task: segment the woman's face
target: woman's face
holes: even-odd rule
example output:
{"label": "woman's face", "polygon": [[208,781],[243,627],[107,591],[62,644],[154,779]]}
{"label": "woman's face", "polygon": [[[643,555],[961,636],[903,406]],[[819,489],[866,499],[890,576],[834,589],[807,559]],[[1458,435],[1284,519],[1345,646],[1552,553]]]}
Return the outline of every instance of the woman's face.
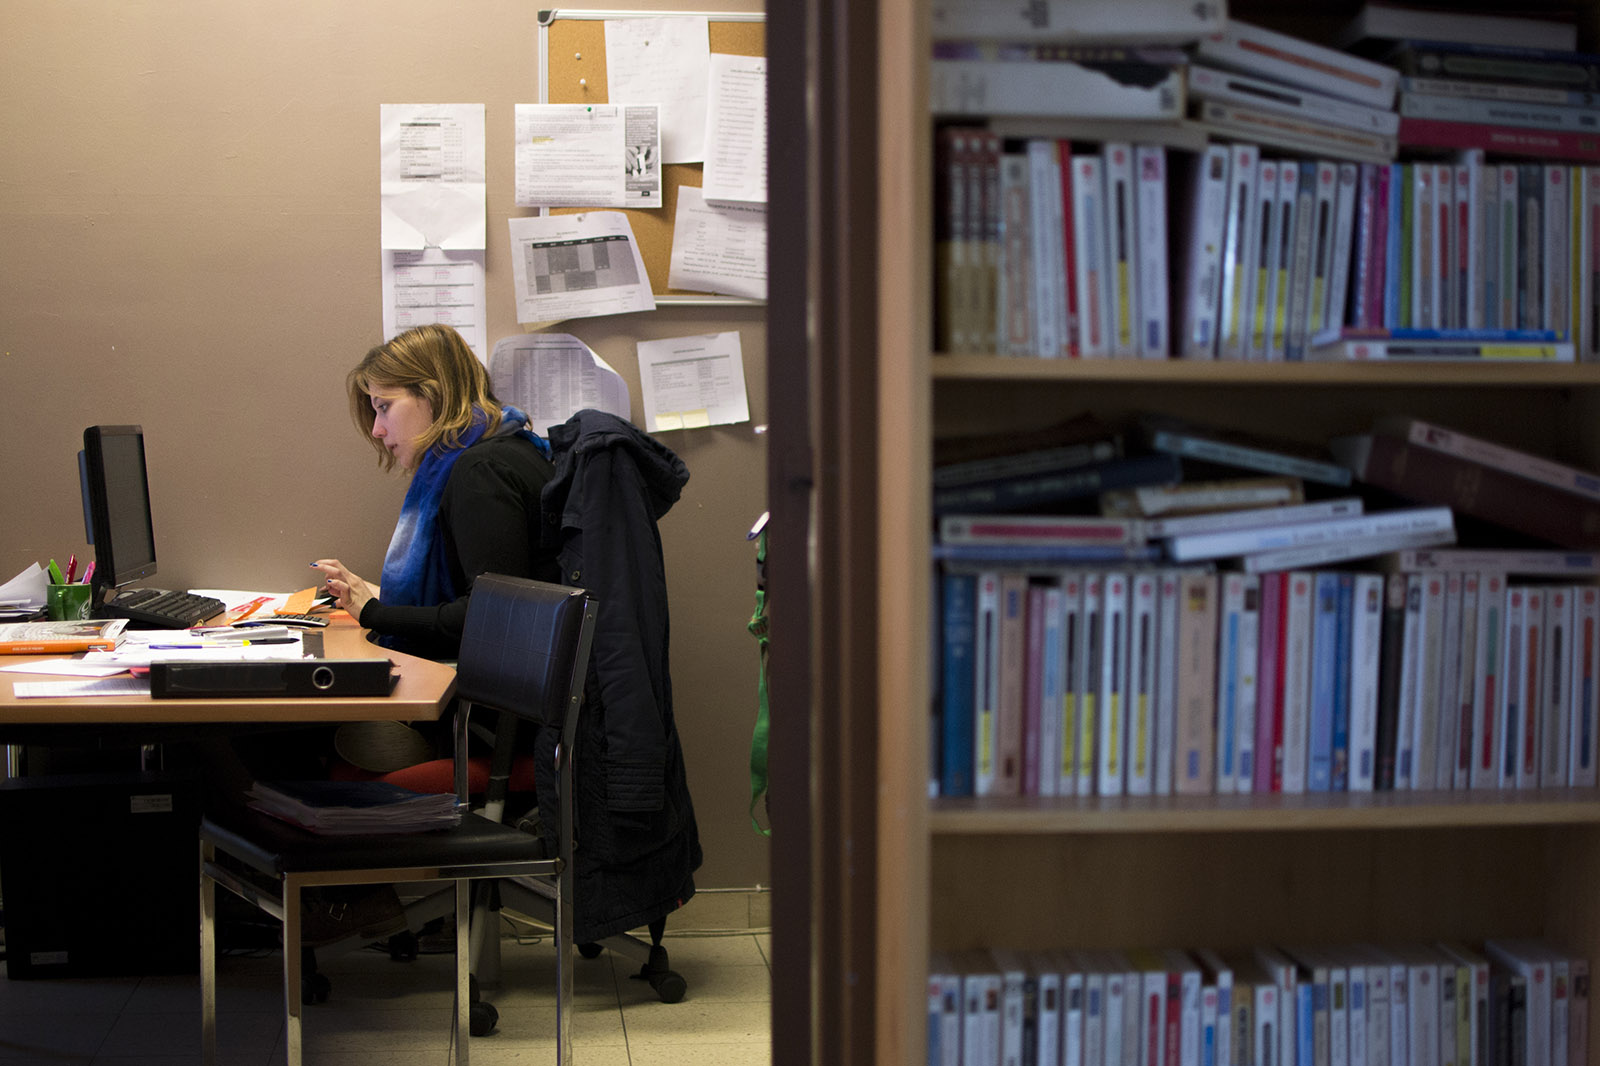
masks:
{"label": "woman's face", "polygon": [[404,470],[414,470],[418,459],[416,441],[432,425],[434,414],[431,403],[423,397],[404,389],[370,391],[370,398],[375,414],[371,434],[382,442],[397,462]]}

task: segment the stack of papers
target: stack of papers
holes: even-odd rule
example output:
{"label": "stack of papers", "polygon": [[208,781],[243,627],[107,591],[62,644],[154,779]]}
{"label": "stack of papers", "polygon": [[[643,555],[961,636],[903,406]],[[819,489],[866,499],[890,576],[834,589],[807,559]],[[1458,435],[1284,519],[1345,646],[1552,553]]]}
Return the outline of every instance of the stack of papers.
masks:
{"label": "stack of papers", "polygon": [[461,808],[454,793],[438,794],[421,793],[383,782],[370,781],[348,782],[313,780],[254,782],[245,795],[248,807],[319,834],[340,835],[383,833],[402,833],[453,827],[460,823]]}

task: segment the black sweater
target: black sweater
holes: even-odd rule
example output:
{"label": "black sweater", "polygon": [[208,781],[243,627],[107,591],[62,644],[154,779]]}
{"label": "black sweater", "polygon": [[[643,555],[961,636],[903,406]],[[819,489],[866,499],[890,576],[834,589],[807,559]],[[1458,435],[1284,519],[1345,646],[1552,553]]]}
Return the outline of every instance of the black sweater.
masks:
{"label": "black sweater", "polygon": [[358,621],[376,634],[395,637],[395,649],[436,659],[454,659],[458,653],[472,582],[478,575],[489,572],[556,582],[560,575],[553,552],[541,546],[540,497],[555,470],[534,443],[520,433],[485,437],[468,448],[451,469],[436,518],[454,584],[464,592],[451,602],[430,606],[389,605],[376,598],[367,603]]}

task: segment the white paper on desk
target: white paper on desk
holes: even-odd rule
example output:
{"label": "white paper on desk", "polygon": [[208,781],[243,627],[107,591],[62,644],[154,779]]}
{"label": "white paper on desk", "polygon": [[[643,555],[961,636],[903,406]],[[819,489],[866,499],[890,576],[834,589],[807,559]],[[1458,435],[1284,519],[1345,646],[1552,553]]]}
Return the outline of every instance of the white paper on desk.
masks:
{"label": "white paper on desk", "polygon": [[767,202],[766,58],[716,54],[710,56],[710,88],[706,118],[703,194],[707,201]]}
{"label": "white paper on desk", "polygon": [[508,219],[512,246],[513,277],[519,323],[545,323],[574,318],[653,310],[656,301],[626,213],[611,211],[591,212]]}
{"label": "white paper on desk", "polygon": [[638,342],[638,350],[647,432],[749,421],[739,332],[731,331],[717,334]]}
{"label": "white paper on desk", "polygon": [[148,643],[132,644],[125,641],[114,650],[85,652],[81,661],[91,667],[117,667],[124,670],[157,662],[190,661],[229,662],[275,660],[298,660],[305,657],[302,642],[277,644],[216,646],[200,648],[168,648],[154,647]]}
{"label": "white paper on desk", "polygon": [[0,666],[0,671],[86,677],[104,677],[126,672],[127,667],[114,665],[88,665],[77,659],[69,658],[42,660]]}
{"label": "white paper on desk", "polygon": [[652,104],[604,105],[561,104],[551,105],[517,104],[515,110],[515,201],[518,206],[540,207],[563,206],[657,208],[662,206],[661,187],[659,106]]}
{"label": "white paper on desk", "polygon": [[34,562],[0,587],[0,605],[36,610],[45,606],[49,580],[47,571]]}
{"label": "white paper on desk", "polygon": [[483,250],[486,246],[486,181],[483,104],[380,104],[380,184],[381,248],[419,250],[426,247]]}
{"label": "white paper on desk", "polygon": [[589,407],[630,419],[631,398],[626,381],[580,339],[564,333],[530,333],[503,338],[496,343],[489,362],[490,382],[496,397],[525,411],[535,432],[546,434],[551,426],[560,425],[578,411]]}
{"label": "white paper on desk", "polygon": [[419,325],[446,324],[457,330],[480,361],[486,359],[486,305],[485,252],[477,250],[453,251],[431,248],[421,251],[383,250],[381,269],[384,305],[384,335],[387,340],[404,331]]}
{"label": "white paper on desk", "polygon": [[767,297],[767,243],[766,206],[742,203],[706,204],[700,189],[689,186],[678,187],[668,283],[670,288],[762,299]]}
{"label": "white paper on desk", "polygon": [[604,21],[608,96],[610,103],[654,102],[660,106],[662,160],[666,163],[689,163],[702,161],[710,50],[708,18],[699,16],[672,16],[608,19]]}
{"label": "white paper on desk", "polygon": [[90,696],[142,695],[149,696],[150,684],[148,680],[123,676],[84,680],[52,682],[17,682],[13,685],[15,698],[74,698]]}

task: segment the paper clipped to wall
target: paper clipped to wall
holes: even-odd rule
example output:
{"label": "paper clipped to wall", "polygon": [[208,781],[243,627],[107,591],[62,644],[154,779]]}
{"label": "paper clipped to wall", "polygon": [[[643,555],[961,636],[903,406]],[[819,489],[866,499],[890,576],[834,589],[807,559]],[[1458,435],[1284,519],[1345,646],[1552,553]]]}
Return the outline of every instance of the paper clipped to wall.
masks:
{"label": "paper clipped to wall", "polygon": [[767,203],[766,58],[762,57],[716,54],[710,57],[710,87],[706,117],[703,193],[708,202],[725,201]]}
{"label": "paper clipped to wall", "polygon": [[706,203],[699,188],[679,186],[668,279],[669,288],[759,299],[767,297],[767,236],[765,204],[727,202],[715,205]]}
{"label": "paper clipped to wall", "polygon": [[543,207],[567,206],[655,208],[662,206],[660,108],[656,105],[518,104],[515,109],[515,201],[518,206]]}
{"label": "paper clipped to wall", "polygon": [[380,106],[380,170],[381,244],[384,249],[420,250],[427,247],[457,250],[486,248],[486,178],[483,104],[386,104]]}
{"label": "paper clipped to wall", "polygon": [[518,322],[529,324],[554,322],[566,319],[653,310],[656,306],[651,284],[626,213],[614,211],[593,211],[585,213],[513,218],[509,220]]}
{"label": "paper clipped to wall", "polygon": [[721,333],[638,342],[638,353],[647,432],[692,428],[749,421],[749,410],[742,364],[740,336],[736,330]]}
{"label": "paper clipped to wall", "polygon": [[668,16],[664,17],[607,19],[604,23],[608,98],[611,103],[652,102],[660,106],[663,162],[672,164],[702,162],[710,55],[708,19],[698,16]]}
{"label": "paper clipped to wall", "polygon": [[609,412],[625,419],[631,419],[631,397],[626,381],[596,353],[575,336],[559,333],[535,333],[510,336],[497,341],[487,367],[496,397],[527,412],[533,430],[545,436],[551,427],[561,424],[578,411],[588,408]]}

